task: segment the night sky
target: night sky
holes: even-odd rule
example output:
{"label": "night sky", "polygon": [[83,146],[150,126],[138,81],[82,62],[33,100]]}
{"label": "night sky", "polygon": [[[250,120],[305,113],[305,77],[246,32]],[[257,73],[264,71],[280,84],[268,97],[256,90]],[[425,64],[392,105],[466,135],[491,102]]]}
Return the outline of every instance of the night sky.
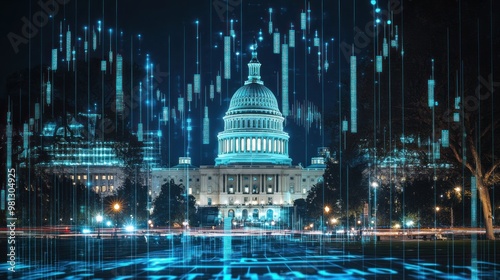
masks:
{"label": "night sky", "polygon": [[[193,102],[189,115],[193,120],[192,142],[188,143],[182,123],[178,120],[177,124],[162,128],[164,139],[162,143],[170,152],[165,154],[164,165],[176,165],[178,156],[185,155],[188,149],[195,165],[212,165],[217,154],[217,133],[223,129],[223,116],[231,96],[243,83],[248,75],[247,64],[250,58],[250,45],[262,29],[263,41],[259,43],[259,59],[262,64],[261,73],[264,84],[275,93],[281,107],[281,95],[277,84],[281,77],[281,55],[273,54],[273,38],[268,32],[269,8],[273,8],[272,25],[282,33],[287,33],[292,22],[296,28],[296,49],[289,48],[290,104],[311,102],[326,117],[339,118],[339,93],[348,95],[349,66],[345,47],[354,44],[356,28],[365,32],[374,20],[372,13],[374,8],[369,0],[340,1],[340,13],[338,1],[310,1],[311,21],[304,42],[300,28],[300,12],[307,9],[307,1],[228,1],[216,0],[194,1],[99,1],[57,0],[58,12],[33,33],[30,42],[12,43],[13,34],[25,39],[22,33],[26,21],[35,22],[34,15],[45,12],[37,1],[7,1],[2,5],[1,46],[2,60],[0,72],[0,91],[3,106],[2,111],[6,110],[6,96],[20,93],[24,99],[40,95],[36,88],[17,90],[8,84],[20,71],[50,64],[52,48],[59,48],[59,23],[63,22],[63,34],[69,26],[73,37],[84,37],[84,26],[97,27],[97,20],[103,20],[103,45],[89,55],[94,59],[107,59],[109,48],[109,29],[112,29],[112,51],[122,53],[125,63],[132,61],[144,70],[147,53],[160,78],[155,86],[164,94],[170,94],[170,102],[176,106],[178,96],[185,96],[185,84],[192,83],[198,53],[202,85],[202,95],[219,70],[223,60],[223,37],[219,34],[229,35],[229,19],[233,19],[236,38],[232,55],[232,80],[223,80],[222,95],[216,94],[214,101],[208,101],[210,121],[210,145],[201,145],[201,134],[204,98]],[[285,130],[291,135],[290,154],[294,164],[308,165],[311,157],[316,155],[316,147],[332,145],[330,130],[314,121],[309,129],[289,118]],[[416,27],[415,23],[436,20],[436,14],[443,21],[456,16],[457,1],[447,1],[451,11],[435,11],[444,5],[429,6],[430,13],[414,14],[412,7],[422,11],[425,5],[430,5],[434,1],[404,1],[408,8],[401,13],[401,2],[393,1],[379,1],[381,21],[386,23],[388,6],[399,12],[394,16],[392,25],[401,23],[403,13],[407,18],[407,26]],[[312,44],[316,29],[323,43],[328,42],[328,52],[329,70],[318,79],[317,49]],[[373,57],[373,37],[368,37],[368,45],[358,48],[358,62]],[[162,106],[152,101],[154,108],[149,128],[158,130],[158,116]],[[464,1],[464,9],[476,5],[471,2],[479,2],[478,14],[488,11],[489,1]],[[14,113],[14,125],[27,121],[30,115],[24,108],[25,114]],[[421,38],[413,38],[409,27],[405,32],[407,42],[426,42]],[[340,116],[348,116],[348,104],[341,104]],[[125,120],[134,131],[137,126],[137,118]],[[197,54],[196,24],[199,20],[199,49]],[[148,102],[143,103],[143,117],[149,119],[146,115]],[[94,99],[89,98],[90,102],[83,107],[93,108]],[[80,40],[78,59],[83,59]],[[60,62],[61,71],[66,71],[64,63]],[[5,114],[1,114],[0,121],[5,123]],[[130,80],[130,75],[124,73],[124,80]],[[63,79],[73,79],[71,72]],[[310,55],[305,44],[311,48]],[[451,26],[453,33],[457,26]],[[339,91],[339,77],[342,87]],[[41,0],[48,3],[53,0]],[[65,55],[61,52],[59,59]]]}

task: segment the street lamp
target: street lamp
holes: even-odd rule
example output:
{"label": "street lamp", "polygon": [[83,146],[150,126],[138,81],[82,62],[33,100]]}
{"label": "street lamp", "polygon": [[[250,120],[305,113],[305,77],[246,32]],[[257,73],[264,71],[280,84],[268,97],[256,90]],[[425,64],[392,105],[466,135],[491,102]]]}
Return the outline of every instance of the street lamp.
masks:
{"label": "street lamp", "polygon": [[[329,206],[325,206],[324,209],[324,213],[326,213],[327,216],[330,210]],[[323,216],[322,221],[326,221],[325,216],[324,214]],[[322,225],[322,232],[324,232],[324,225]],[[328,222],[325,223],[328,224]]]}
{"label": "street lamp", "polygon": [[115,233],[115,237],[117,237],[117,233],[118,219],[118,214],[121,208],[121,205],[119,203],[115,203],[113,206],[113,210],[115,213],[115,227],[114,231]]}
{"label": "street lamp", "polygon": [[101,238],[100,235],[100,231],[101,223],[103,220],[103,216],[99,214],[96,216],[96,220],[98,224],[98,234],[97,238],[99,239]]}

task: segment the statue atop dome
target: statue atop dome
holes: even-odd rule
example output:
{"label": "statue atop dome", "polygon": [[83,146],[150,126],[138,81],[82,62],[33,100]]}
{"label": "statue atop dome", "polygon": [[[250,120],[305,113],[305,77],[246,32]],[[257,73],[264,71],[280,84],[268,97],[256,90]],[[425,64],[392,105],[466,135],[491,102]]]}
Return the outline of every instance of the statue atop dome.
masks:
{"label": "statue atop dome", "polygon": [[249,80],[245,81],[245,85],[253,83],[257,83],[262,85],[264,84],[262,80],[261,79],[260,72],[260,68],[261,64],[258,59],[257,56],[257,50],[258,46],[256,41],[254,38],[254,43],[251,48],[252,50],[252,57],[249,63],[248,62],[249,74],[248,79]]}

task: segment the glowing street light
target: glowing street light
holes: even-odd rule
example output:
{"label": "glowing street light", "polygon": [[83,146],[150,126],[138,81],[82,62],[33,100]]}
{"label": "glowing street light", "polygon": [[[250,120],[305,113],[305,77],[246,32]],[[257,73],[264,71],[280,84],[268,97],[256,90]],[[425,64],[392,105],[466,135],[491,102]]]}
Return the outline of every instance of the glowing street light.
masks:
{"label": "glowing street light", "polygon": [[114,233],[115,231],[115,237],[117,237],[117,233],[118,219],[118,213],[120,212],[121,206],[119,203],[115,203],[112,207],[112,208],[115,213],[115,228]]}

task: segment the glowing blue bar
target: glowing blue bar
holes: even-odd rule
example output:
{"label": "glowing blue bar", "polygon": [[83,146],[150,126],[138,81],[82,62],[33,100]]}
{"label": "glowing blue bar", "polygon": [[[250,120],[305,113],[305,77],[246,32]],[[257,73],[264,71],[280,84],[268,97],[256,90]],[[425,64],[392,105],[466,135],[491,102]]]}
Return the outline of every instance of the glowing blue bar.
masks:
{"label": "glowing blue bar", "polygon": [[123,60],[121,55],[117,53],[116,64],[116,112],[120,113],[123,112],[123,83],[122,85],[123,80],[122,71]]}
{"label": "glowing blue bar", "polygon": [[303,12],[301,14],[301,30],[306,30],[306,14],[307,13]]}
{"label": "glowing blue bar", "polygon": [[434,107],[435,103],[434,96],[434,89],[435,81],[431,79],[429,80],[428,81],[428,105],[430,108]]}
{"label": "glowing blue bar", "polygon": [[347,120],[343,120],[342,123],[342,132],[347,132],[348,130],[348,122]]}
{"label": "glowing blue bar", "polygon": [[458,110],[460,109],[460,105],[461,97],[455,97],[455,109]]}
{"label": "glowing blue bar", "polygon": [[221,77],[222,76],[218,75],[216,77],[216,92],[220,94],[221,92]]}
{"label": "glowing blue bar", "polygon": [[194,93],[196,94],[200,94],[201,92],[201,78],[200,74],[194,74]]}
{"label": "glowing blue bar", "polygon": [[377,73],[381,73],[382,71],[382,56],[378,55],[376,57],[376,71]]}
{"label": "glowing blue bar", "polygon": [[181,111],[181,114],[184,110],[184,99],[183,97],[179,97],[178,100],[178,109],[180,113]]}
{"label": "glowing blue bar", "polygon": [[46,86],[46,101],[47,105],[50,105],[51,103],[51,82],[49,81],[47,81]]}
{"label": "glowing blue bar", "polygon": [[319,39],[317,29],[315,32],[315,36],[313,41],[313,45],[316,47],[319,47],[320,45],[320,41]]}
{"label": "glowing blue bar", "polygon": [[356,56],[351,56],[350,61],[350,85],[351,111],[350,109],[351,115],[351,132],[353,133],[357,133],[357,73]]}
{"label": "glowing blue bar", "polygon": [[279,54],[280,52],[280,34],[279,32],[275,32],[273,35],[273,53],[275,54]]}
{"label": "glowing blue bar", "polygon": [[138,141],[141,142],[143,141],[143,124],[141,123],[138,124],[138,129],[137,133]]}
{"label": "glowing blue bar", "polygon": [[192,101],[193,91],[193,85],[191,84],[187,84],[187,101],[190,102]]}
{"label": "glowing blue bar", "polygon": [[26,157],[28,156],[28,152],[29,136],[29,128],[27,123],[24,123],[23,128],[23,151],[24,157]]}
{"label": "glowing blue bar", "polygon": [[95,51],[97,47],[97,36],[95,32],[95,30],[93,30],[93,39],[92,37],[93,41],[92,43],[93,45],[93,50]]}
{"label": "glowing blue bar", "polygon": [[472,229],[477,227],[477,188],[476,179],[473,175],[471,178],[471,224]]}
{"label": "glowing blue bar", "polygon": [[447,130],[442,130],[442,132],[441,143],[443,147],[449,147],[449,131]]}
{"label": "glowing blue bar", "polygon": [[58,64],[57,63],[58,56],[57,53],[57,49],[52,49],[52,59],[51,70],[56,71],[57,69]]}
{"label": "glowing blue bar", "polygon": [[101,71],[105,72],[107,69],[107,64],[106,60],[102,60],[101,63]]}
{"label": "glowing blue bar", "polygon": [[209,88],[210,95],[210,99],[212,100],[214,99],[215,89],[214,85],[212,83]]}
{"label": "glowing blue bar", "polygon": [[433,158],[436,159],[440,159],[440,146],[438,142],[434,142],[436,143],[432,143],[433,147]]}
{"label": "glowing blue bar", "polygon": [[165,125],[168,121],[169,117],[169,108],[165,106],[163,108],[163,121]]}
{"label": "glowing blue bar", "polygon": [[460,122],[460,114],[457,112],[456,111],[453,115],[454,122]]}
{"label": "glowing blue bar", "polygon": [[230,39],[232,37],[228,36],[225,36],[224,39],[224,78],[226,79],[230,79],[231,77],[231,66],[230,49],[231,51],[230,44],[231,46]]}
{"label": "glowing blue bar", "polygon": [[69,29],[66,34],[66,60],[69,64],[69,62],[71,59],[71,32]]}
{"label": "glowing blue bar", "polygon": [[388,51],[389,47],[388,46],[387,39],[385,38],[383,38],[383,56],[384,58],[388,56]]}
{"label": "glowing blue bar", "polygon": [[290,31],[289,29],[289,46],[290,48],[294,48],[295,46],[295,30],[291,29]]}
{"label": "glowing blue bar", "polygon": [[289,85],[288,72],[289,68],[288,57],[288,45],[286,44],[282,44],[282,98],[282,112],[284,117],[286,118],[289,114]]}
{"label": "glowing blue bar", "polygon": [[210,144],[210,135],[209,137],[210,132],[209,123],[208,112],[208,108],[206,105],[204,108],[203,128],[203,144]]}

